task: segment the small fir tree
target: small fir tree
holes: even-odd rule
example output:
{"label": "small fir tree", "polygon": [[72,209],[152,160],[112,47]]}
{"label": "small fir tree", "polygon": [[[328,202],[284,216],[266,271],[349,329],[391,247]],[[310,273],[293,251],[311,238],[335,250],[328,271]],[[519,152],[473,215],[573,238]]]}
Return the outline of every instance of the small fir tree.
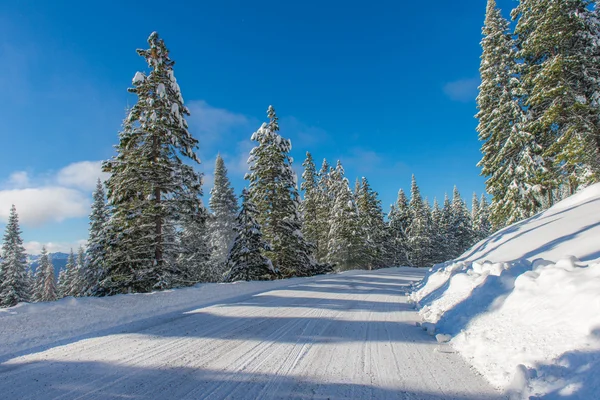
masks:
{"label": "small fir tree", "polygon": [[277,273],[269,259],[263,255],[263,251],[271,251],[270,247],[267,242],[263,240],[261,228],[256,219],[257,210],[252,201],[248,191],[244,188],[241,198],[241,209],[236,220],[236,236],[231,250],[229,255],[227,264],[229,271],[225,279],[226,283],[241,280],[267,280],[272,279]]}
{"label": "small fir tree", "polygon": [[106,277],[106,252],[107,254],[110,239],[108,229],[109,211],[107,207],[103,183],[98,179],[95,191],[93,193],[93,199],[92,210],[90,215],[88,244],[87,246],[85,267],[82,272],[82,295],[90,296],[98,294],[100,282]]}
{"label": "small fir tree", "polygon": [[180,284],[184,286],[192,285],[198,282],[218,282],[222,281],[224,273],[222,265],[213,263],[211,258],[212,250],[209,237],[213,232],[207,225],[207,221],[209,217],[208,213],[204,207],[198,206],[198,209],[188,214],[183,217],[180,239],[181,252],[179,258],[179,264],[182,271],[182,275],[180,279]]}
{"label": "small fir tree", "polygon": [[250,155],[250,172],[246,177],[249,181],[249,192],[258,212],[258,222],[261,226],[266,239],[270,245],[272,250],[266,253],[284,277],[297,276],[308,276],[313,274],[316,264],[312,254],[313,248],[306,240],[301,231],[302,222],[299,210],[299,197],[297,185],[297,178],[292,168],[292,159],[289,155],[291,148],[291,142],[279,135],[278,119],[273,107],[269,106],[267,113],[269,122],[262,125],[252,136],[252,140],[257,142],[257,146],[252,149]]}
{"label": "small fir tree", "polygon": [[427,210],[421,196],[420,191],[415,178],[413,174],[411,186],[411,198],[409,203],[410,217],[410,225],[407,231],[407,242],[409,263],[413,266],[422,267],[426,266],[431,253],[431,240],[429,232],[430,228],[429,223],[430,214]]}
{"label": "small fir tree", "polygon": [[395,204],[391,206],[391,209],[388,215],[388,224],[390,232],[391,248],[391,265],[400,266],[408,265],[408,262],[407,232],[410,225],[410,218],[411,214],[409,210],[408,200],[403,190],[399,189],[398,196]]}
{"label": "small fir tree", "polygon": [[212,249],[211,260],[215,270],[211,281],[219,281],[223,276],[229,251],[235,236],[235,222],[238,211],[238,207],[237,200],[227,174],[227,170],[224,162],[220,154],[216,157],[214,176],[214,185],[210,192],[211,196],[209,202],[210,208],[212,212],[212,218],[209,219],[210,241],[210,248]]}
{"label": "small fir tree", "polygon": [[0,262],[0,307],[10,307],[15,305],[20,302],[30,301],[31,295],[30,267],[27,264],[27,259],[19,225],[18,216],[15,206],[12,205],[5,231],[2,248],[2,259]]}
{"label": "small fir tree", "polygon": [[42,248],[41,254],[35,276],[35,282],[33,300],[36,302],[43,302],[54,301],[58,299],[54,270],[51,260],[51,258],[44,245]]}
{"label": "small fir tree", "polygon": [[339,270],[346,270],[356,268],[361,261],[363,254],[360,253],[360,231],[358,213],[352,192],[349,186],[348,180],[344,176],[344,168],[339,160],[336,167],[332,172],[329,179],[331,183],[331,191],[334,201],[331,212],[330,223],[330,228],[328,238],[328,246],[327,261],[331,264],[336,265]]}

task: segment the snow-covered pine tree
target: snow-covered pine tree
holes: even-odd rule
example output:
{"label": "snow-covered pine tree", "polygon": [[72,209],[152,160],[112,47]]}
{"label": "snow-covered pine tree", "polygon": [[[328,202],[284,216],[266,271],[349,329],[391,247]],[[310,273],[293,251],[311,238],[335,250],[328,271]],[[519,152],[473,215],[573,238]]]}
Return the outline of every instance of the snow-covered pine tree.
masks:
{"label": "snow-covered pine tree", "polygon": [[84,273],[87,268],[86,261],[85,251],[84,247],[80,245],[77,255],[76,262],[76,272],[77,270],[76,278],[73,282],[75,296],[84,296],[86,295],[84,291],[86,287],[87,282],[86,282]]}
{"label": "snow-covered pine tree", "polygon": [[479,240],[479,229],[480,213],[480,209],[479,205],[480,205],[479,199],[476,193],[474,192],[472,197],[471,210],[471,219],[473,235],[474,240]]}
{"label": "snow-covered pine tree", "polygon": [[434,227],[432,219],[433,211],[429,201],[426,196],[423,203],[425,209],[426,227],[426,234],[429,240],[429,247],[425,249],[424,254],[424,265],[429,266],[435,263],[436,256],[434,247],[436,246],[436,232],[434,231]]}
{"label": "snow-covered pine tree", "polygon": [[359,267],[358,263],[362,262],[362,255],[360,252],[360,230],[357,210],[353,194],[351,190],[342,165],[339,160],[336,167],[331,173],[329,178],[330,186],[330,190],[334,201],[330,216],[330,229],[328,237],[328,247],[327,262],[336,266],[337,270],[347,270]]}
{"label": "snow-covered pine tree", "polygon": [[330,228],[330,218],[333,206],[332,184],[331,179],[332,168],[329,165],[326,159],[324,159],[320,170],[318,174],[319,178],[317,185],[317,214],[316,221],[318,240],[315,251],[317,261],[321,263],[326,262],[328,258],[328,240]]}
{"label": "snow-covered pine tree", "polygon": [[413,174],[411,185],[411,198],[409,204],[410,220],[410,224],[407,230],[407,238],[408,258],[411,266],[421,267],[425,267],[430,256],[431,243],[429,221],[430,214],[427,211],[414,175]]}
{"label": "snow-covered pine tree", "polygon": [[58,298],[62,298],[65,297],[64,284],[66,280],[66,270],[67,269],[64,268],[60,269],[57,281],[57,294]]}
{"label": "snow-covered pine tree", "polygon": [[72,248],[67,259],[67,262],[64,269],[61,270],[59,274],[58,287],[58,293],[60,297],[75,296],[79,294],[77,289],[74,285],[78,277],[77,264],[76,266],[75,256]]}
{"label": "snow-covered pine tree", "polygon": [[484,142],[481,149],[484,156],[478,165],[482,168],[482,175],[487,176],[486,186],[488,191],[493,197],[492,212],[495,223],[500,226],[515,218],[532,213],[539,208],[537,179],[542,171],[538,162],[541,148],[536,142],[534,136],[524,129],[525,117],[522,105],[524,94],[519,75],[520,66],[517,62],[515,49],[516,45],[509,30],[509,23],[502,15],[494,0],[488,0],[485,23],[482,32],[484,36],[481,43],[482,50],[480,73],[482,82],[479,88],[480,92],[477,98],[479,112],[475,115],[479,120],[478,130],[480,140]]}
{"label": "snow-covered pine tree", "polygon": [[85,266],[81,273],[82,284],[81,295],[86,296],[92,296],[97,294],[99,289],[99,283],[105,278],[106,272],[106,255],[110,239],[108,229],[109,211],[106,202],[104,186],[100,179],[98,179],[95,191],[93,193],[92,211],[89,217],[89,234],[86,255]]}
{"label": "snow-covered pine tree", "polygon": [[227,265],[229,271],[225,278],[226,283],[241,280],[268,280],[272,279],[278,273],[274,268],[272,263],[263,253],[271,250],[269,244],[263,239],[261,227],[257,221],[256,216],[258,211],[252,201],[248,190],[244,189],[241,196],[241,208],[236,220],[236,236],[232,247],[228,257]]}
{"label": "snow-covered pine tree", "polygon": [[109,202],[112,212],[109,222],[111,233],[111,242],[107,256],[107,276],[100,284],[100,294],[111,294],[133,292],[145,292],[169,287],[181,272],[174,263],[179,253],[178,242],[169,239],[176,230],[174,226],[181,217],[197,207],[201,190],[201,176],[195,172],[192,166],[184,163],[183,158],[200,163],[195,153],[198,142],[188,131],[185,116],[189,115],[173,72],[173,62],[162,39],[154,31],[147,40],[151,48],[137,51],[146,60],[150,69],[149,75],[139,72],[133,78],[133,87],[130,91],[138,96],[138,101],[132,108],[125,122],[117,148],[117,155],[103,164],[104,171],[111,174],[106,183]]}
{"label": "snow-covered pine tree", "polygon": [[440,257],[442,261],[446,261],[452,258],[454,251],[452,250],[456,247],[455,242],[454,233],[452,229],[452,205],[447,193],[445,192],[443,205],[441,209],[441,214],[440,221],[438,225],[438,231],[440,239],[439,247]]}
{"label": "snow-covered pine tree", "polygon": [[180,234],[180,240],[181,252],[179,258],[179,264],[183,274],[178,279],[180,285],[185,286],[189,286],[199,282],[219,282],[223,280],[224,272],[224,267],[211,262],[212,249],[210,245],[211,241],[209,238],[212,232],[207,226],[208,214],[207,210],[199,204],[196,210],[183,216],[182,221]]}
{"label": "snow-covered pine tree", "polygon": [[451,229],[453,233],[453,247],[451,250],[450,258],[455,258],[461,254],[470,247],[473,243],[474,236],[471,219],[471,215],[456,186],[455,185],[453,192],[453,196],[451,208]]}
{"label": "snow-covered pine tree", "polygon": [[21,235],[16,207],[12,205],[5,231],[2,248],[2,259],[0,263],[0,307],[10,307],[15,305],[20,302],[25,302],[30,300],[31,296],[31,284],[29,275],[30,269],[27,263],[27,258]]}
{"label": "snow-covered pine tree", "polygon": [[408,200],[403,190],[400,188],[397,198],[396,203],[392,205],[388,217],[388,224],[390,231],[391,264],[395,266],[400,266],[409,265],[408,256],[407,231],[410,224],[410,218],[411,214],[409,210]]}
{"label": "snow-covered pine tree", "polygon": [[41,302],[54,301],[58,299],[54,270],[50,255],[48,253],[44,245],[42,248],[41,254],[35,276],[35,281],[33,299],[36,302]]}
{"label": "snow-covered pine tree", "polygon": [[479,236],[479,240],[487,238],[492,232],[491,224],[490,219],[490,211],[488,201],[485,195],[482,193],[479,205],[479,218],[477,224],[477,230],[476,232]]}
{"label": "snow-covered pine tree", "polygon": [[444,251],[444,244],[445,236],[442,227],[443,212],[436,198],[435,197],[431,213],[431,219],[430,236],[432,245],[431,248],[431,264],[435,264],[446,261]]}
{"label": "snow-covered pine tree", "polygon": [[318,219],[319,197],[320,197],[318,182],[319,177],[316,170],[316,167],[311,154],[307,151],[305,160],[303,164],[304,170],[302,176],[303,181],[300,188],[304,191],[304,197],[300,208],[302,216],[302,231],[307,241],[314,245],[315,249],[315,253],[318,253],[318,249],[324,245],[320,241],[321,238],[319,234],[320,222]]}
{"label": "snow-covered pine tree", "polygon": [[590,26],[591,0],[522,0],[513,12],[513,18],[517,19],[515,30],[519,46],[518,56],[523,60],[522,81],[527,95],[525,99],[528,115],[526,130],[534,135],[541,148],[539,159],[545,169],[537,181],[545,200],[545,206],[551,206],[555,196],[554,192],[561,183],[568,185],[573,193],[577,188],[598,181],[600,150],[597,145],[600,132],[598,121],[598,108],[593,97],[597,91],[600,72],[589,50],[596,48],[598,39],[594,25]]}
{"label": "snow-covered pine tree", "polygon": [[358,214],[358,225],[362,233],[361,252],[364,258],[365,264],[369,269],[380,268],[385,266],[387,249],[385,245],[386,235],[385,225],[381,203],[378,197],[378,193],[373,190],[368,181],[364,176],[360,181],[358,193],[356,199]]}
{"label": "snow-covered pine tree", "polygon": [[211,196],[209,201],[209,205],[212,212],[212,217],[209,221],[210,239],[210,247],[212,251],[210,263],[212,264],[215,273],[210,281],[220,281],[223,277],[225,270],[229,251],[235,236],[235,222],[238,211],[238,206],[235,194],[227,174],[227,170],[222,157],[218,154],[215,162],[214,181],[214,185],[210,192]]}
{"label": "snow-covered pine tree", "polygon": [[301,217],[299,211],[299,197],[297,185],[297,178],[292,168],[292,159],[289,155],[291,148],[291,142],[287,139],[282,138],[279,134],[278,118],[273,107],[269,106],[267,113],[270,122],[263,124],[252,136],[252,140],[258,143],[251,151],[249,160],[250,166],[250,173],[245,176],[249,181],[249,192],[258,212],[257,219],[263,230],[264,235],[272,250],[266,253],[283,276],[305,276],[312,275],[317,264],[312,255],[313,248],[305,239],[301,231]]}

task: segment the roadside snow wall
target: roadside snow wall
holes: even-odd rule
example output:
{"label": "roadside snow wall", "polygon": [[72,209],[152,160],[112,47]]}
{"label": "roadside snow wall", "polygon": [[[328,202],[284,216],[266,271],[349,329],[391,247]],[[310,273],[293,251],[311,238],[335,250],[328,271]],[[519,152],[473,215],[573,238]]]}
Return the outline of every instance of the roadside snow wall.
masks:
{"label": "roadside snow wall", "polygon": [[600,184],[596,184],[570,197],[544,212],[508,227],[479,242],[456,260],[434,266],[424,280],[416,286],[410,298],[418,307],[426,329],[442,342],[450,340],[449,344],[471,362],[473,366],[493,384],[517,399],[589,399],[600,398]]}

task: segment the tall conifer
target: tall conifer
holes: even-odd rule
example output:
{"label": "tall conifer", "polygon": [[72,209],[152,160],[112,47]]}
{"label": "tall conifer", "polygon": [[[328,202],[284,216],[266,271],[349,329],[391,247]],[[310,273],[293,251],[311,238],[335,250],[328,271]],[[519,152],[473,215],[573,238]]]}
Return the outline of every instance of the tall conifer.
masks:
{"label": "tall conifer", "polygon": [[177,223],[181,217],[195,209],[198,205],[201,192],[201,177],[184,159],[200,163],[195,153],[198,142],[188,131],[185,117],[189,115],[173,72],[173,62],[162,39],[154,31],[148,39],[150,49],[137,51],[146,61],[150,69],[149,75],[139,72],[133,78],[133,87],[130,91],[138,96],[138,100],[127,116],[117,149],[117,155],[103,165],[104,171],[111,174],[107,182],[109,204],[113,211],[110,221],[111,229],[111,242],[107,256],[108,265],[107,276],[102,282],[101,294],[135,292],[146,292],[171,286],[181,272],[175,262],[179,253],[178,243],[173,239]]}
{"label": "tall conifer", "polygon": [[223,159],[220,154],[216,157],[214,176],[214,185],[211,191],[211,195],[209,203],[213,218],[209,218],[210,244],[212,251],[211,258],[211,262],[216,270],[216,274],[215,278],[219,280],[225,272],[225,265],[231,245],[232,246],[235,235],[235,222],[238,210],[238,206],[236,197],[233,188],[227,175],[227,170]]}
{"label": "tall conifer", "polygon": [[306,240],[301,231],[302,223],[299,211],[299,197],[297,185],[297,178],[292,168],[292,159],[289,155],[291,148],[291,142],[287,139],[282,138],[279,134],[278,118],[273,107],[269,106],[267,113],[269,122],[262,125],[252,136],[252,140],[258,143],[250,152],[250,172],[246,177],[249,181],[249,194],[258,211],[257,219],[263,230],[265,237],[272,249],[267,255],[284,277],[312,275],[316,263],[312,254],[313,248]]}

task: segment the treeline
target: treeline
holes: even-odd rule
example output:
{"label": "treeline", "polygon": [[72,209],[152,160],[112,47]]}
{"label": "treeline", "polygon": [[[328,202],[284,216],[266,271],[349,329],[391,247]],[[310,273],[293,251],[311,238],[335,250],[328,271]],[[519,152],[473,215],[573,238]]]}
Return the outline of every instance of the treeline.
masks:
{"label": "treeline", "polygon": [[147,39],[151,48],[137,51],[148,63],[149,73],[135,73],[131,90],[139,98],[124,120],[115,156],[103,163],[103,170],[110,175],[105,183],[98,181],[93,197],[87,249],[69,257],[67,265],[56,283],[50,257],[44,249],[35,276],[27,264],[16,209],[12,208],[4,239],[0,269],[0,306],[11,306],[20,301],[49,301],[65,296],[102,296],[122,293],[147,292],[208,282],[244,280],[263,280],[312,275],[338,270],[406,265],[423,267],[455,257],[490,232],[489,211],[485,196],[474,198],[471,212],[455,187],[451,201],[446,195],[443,205],[423,199],[413,176],[410,199],[401,190],[386,219],[378,196],[366,178],[358,179],[352,190],[341,162],[331,167],[325,159],[318,172],[311,155],[307,153],[300,189],[292,165],[291,142],[280,135],[278,118],[273,107],[267,109],[268,120],[250,138],[255,144],[249,159],[248,188],[243,190],[240,205],[229,180],[223,158],[216,156],[215,182],[210,194],[210,212],[202,203],[202,177],[192,166],[199,161],[195,153],[198,142],[189,132],[186,118],[189,114],[173,72],[173,63],[163,41],[154,33]]}
{"label": "treeline", "polygon": [[483,32],[481,66],[480,71],[482,81],[478,98],[479,139],[483,141],[482,149],[483,157],[479,164],[483,175],[487,177],[487,192],[492,195],[491,216],[494,227],[499,228],[531,216],[545,209],[581,188],[600,180],[600,8],[591,0],[521,0],[511,14],[514,27],[503,17],[494,0],[488,0],[486,17]]}

